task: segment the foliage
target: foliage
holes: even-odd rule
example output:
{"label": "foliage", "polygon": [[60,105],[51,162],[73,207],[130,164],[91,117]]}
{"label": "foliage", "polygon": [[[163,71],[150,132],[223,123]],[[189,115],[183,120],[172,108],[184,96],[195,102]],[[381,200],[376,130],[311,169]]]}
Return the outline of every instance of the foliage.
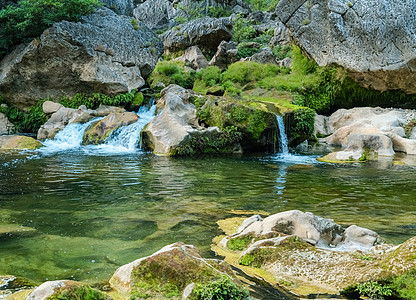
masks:
{"label": "foliage", "polygon": [[294,113],[294,119],[295,123],[291,130],[296,133],[301,134],[302,134],[309,137],[313,134],[314,128],[314,124],[315,112],[313,109],[307,108],[300,108],[302,109],[297,109]]}
{"label": "foliage", "polygon": [[241,15],[239,15],[235,18],[234,22],[233,31],[233,38],[232,36],[233,41],[234,41],[238,43],[249,40],[255,36],[256,31],[252,25],[254,25],[252,23]]}
{"label": "foliage", "polygon": [[187,21],[200,18],[203,16],[203,9],[197,6],[196,7],[191,5],[184,5],[180,4],[176,6],[178,7],[176,8],[181,10],[185,13],[187,20]]}
{"label": "foliage", "polygon": [[275,10],[276,6],[279,2],[279,0],[245,0],[251,7],[253,10],[268,11],[270,12]]}
{"label": "foliage", "polygon": [[210,137],[199,136],[193,137],[185,144],[178,147],[171,152],[171,156],[185,156],[194,155],[200,153],[224,153],[232,152],[233,146],[237,143],[241,141],[242,135],[236,126],[230,126],[226,127],[220,131],[219,135]]}
{"label": "foliage", "polygon": [[197,78],[203,81],[206,85],[207,86],[211,87],[216,85],[220,83],[221,79],[221,71],[218,67],[214,66],[210,66],[206,68],[197,73]]}
{"label": "foliage", "polygon": [[20,0],[16,6],[9,5],[4,9],[0,11],[0,59],[6,54],[16,45],[29,40],[40,35],[45,29],[53,25],[53,23],[64,20],[73,21],[79,21],[82,16],[92,13],[100,3],[98,0]]}
{"label": "foliage", "polygon": [[396,277],[391,280],[390,288],[401,298],[406,299],[416,300],[416,270],[413,270],[403,275],[399,276]]}
{"label": "foliage", "polygon": [[254,47],[252,43],[248,42],[242,42],[238,44],[237,48],[238,52],[237,55],[239,59],[249,57],[260,52],[261,51],[260,47]]}
{"label": "foliage", "polygon": [[131,92],[127,93],[110,96],[103,94],[99,93],[95,93],[91,96],[86,96],[81,94],[77,94],[71,98],[61,98],[58,102],[66,107],[73,108],[77,108],[82,105],[84,105],[90,109],[94,109],[98,108],[100,104],[114,106],[126,106],[133,103],[136,105],[140,102],[141,97],[143,97],[142,93],[132,90]]}
{"label": "foliage", "polygon": [[272,50],[273,53],[276,58],[276,59],[281,60],[287,57],[291,57],[292,47],[288,45],[284,46],[281,46],[279,45],[275,47]]}
{"label": "foliage", "polygon": [[208,9],[207,14],[209,17],[218,18],[225,17],[229,17],[232,13],[232,11],[230,9],[224,8],[220,6],[209,6]]}
{"label": "foliage", "polygon": [[111,299],[110,297],[106,295],[101,292],[94,289],[88,286],[71,286],[73,287],[63,289],[48,298],[48,300],[107,300]]}
{"label": "foliage", "polygon": [[243,250],[252,242],[253,238],[251,235],[246,235],[248,236],[244,236],[231,239],[227,242],[227,247],[231,250],[236,250],[241,251]]}
{"label": "foliage", "polygon": [[9,106],[0,108],[0,113],[5,114],[9,121],[15,125],[16,132],[21,133],[36,133],[42,124],[43,125],[47,120],[46,116],[44,113],[42,107],[43,101],[39,101],[36,105],[31,107],[26,111],[21,110],[15,107],[11,107]]}
{"label": "foliage", "polygon": [[404,125],[405,133],[406,133],[406,137],[410,137],[413,130],[416,126],[416,120],[414,119],[412,120],[408,123]]}
{"label": "foliage", "polygon": [[223,82],[230,81],[234,83],[239,83],[243,85],[255,81],[259,81],[264,78],[269,77],[275,76],[281,72],[281,68],[276,65],[266,65],[255,62],[247,61],[245,62],[237,62],[229,66],[227,70],[223,74]]}
{"label": "foliage", "polygon": [[130,22],[132,25],[134,29],[134,30],[138,31],[140,28],[140,26],[138,22],[135,18],[132,18]]}
{"label": "foliage", "polygon": [[192,294],[190,298],[192,300],[238,300],[247,299],[249,296],[249,291],[243,287],[238,286],[227,276],[223,276],[218,280],[209,282],[205,284],[197,284],[194,288]]}
{"label": "foliage", "polygon": [[195,72],[192,70],[186,70],[183,62],[175,61],[160,61],[156,66],[154,70],[149,77],[149,82],[151,87],[154,88],[157,83],[161,82],[166,86],[170,84],[176,84],[188,89],[192,89],[195,79]]}

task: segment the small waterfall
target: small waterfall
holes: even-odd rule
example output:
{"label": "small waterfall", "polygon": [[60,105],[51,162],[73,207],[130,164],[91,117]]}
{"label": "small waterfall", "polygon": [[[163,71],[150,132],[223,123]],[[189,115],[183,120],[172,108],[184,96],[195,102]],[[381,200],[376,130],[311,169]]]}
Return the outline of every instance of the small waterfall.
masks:
{"label": "small waterfall", "polygon": [[131,125],[120,128],[111,134],[107,140],[106,139],[105,145],[116,147],[122,147],[131,150],[137,149],[138,145],[140,148],[140,133],[146,124],[148,124],[153,118],[155,114],[156,105],[152,105],[150,109],[144,108],[146,107],[141,107],[138,113],[139,118],[138,121]]}
{"label": "small waterfall", "polygon": [[104,118],[95,118],[84,124],[76,123],[68,125],[61,131],[57,133],[54,140],[47,140],[43,142],[44,147],[39,150],[44,154],[52,154],[58,152],[76,149],[92,155],[99,154],[116,154],[136,151],[140,145],[140,133],[143,128],[147,124],[153,119],[157,105],[153,105],[149,108],[141,107],[138,113],[139,118],[138,121],[131,125],[122,127],[113,132],[106,140],[104,144],[98,145],[94,145],[82,146],[83,134],[90,124]]}
{"label": "small waterfall", "polygon": [[276,115],[278,127],[278,136],[277,136],[279,143],[279,153],[286,154],[290,153],[289,152],[288,145],[288,141],[287,136],[285,132],[284,121],[282,116],[280,116]]}

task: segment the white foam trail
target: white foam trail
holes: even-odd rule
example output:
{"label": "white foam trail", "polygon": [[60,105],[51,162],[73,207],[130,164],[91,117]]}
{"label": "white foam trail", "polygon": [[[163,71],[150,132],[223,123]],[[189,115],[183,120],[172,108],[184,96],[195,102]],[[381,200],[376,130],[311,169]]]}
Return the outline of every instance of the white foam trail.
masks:
{"label": "white foam trail", "polygon": [[278,127],[278,133],[279,149],[279,153],[286,154],[290,153],[289,152],[288,145],[288,141],[287,136],[285,132],[284,121],[282,116],[280,116],[276,115]]}

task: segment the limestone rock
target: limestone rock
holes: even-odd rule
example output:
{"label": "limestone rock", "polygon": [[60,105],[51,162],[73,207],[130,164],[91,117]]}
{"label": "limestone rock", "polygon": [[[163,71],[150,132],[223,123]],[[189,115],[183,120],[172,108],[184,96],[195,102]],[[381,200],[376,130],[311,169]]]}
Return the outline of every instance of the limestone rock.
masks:
{"label": "limestone rock", "polygon": [[165,0],[149,0],[137,5],[133,13],[135,18],[148,26],[149,28],[154,30],[167,28],[173,26],[175,22],[174,19],[179,13],[177,9],[175,9],[173,1]]}
{"label": "limestone rock", "polygon": [[394,156],[395,154],[393,147],[393,143],[391,139],[387,136],[383,134],[377,133],[356,133],[348,135],[348,143],[346,151],[351,151],[363,153],[370,151],[375,153],[379,156]]}
{"label": "limestone rock", "polygon": [[401,89],[406,93],[412,94],[416,93],[416,87],[414,83],[416,79],[416,47],[416,38],[414,25],[416,18],[414,11],[416,0],[402,1],[359,0],[348,1],[342,0],[308,1],[304,0],[281,0],[276,7],[276,14],[283,24],[287,26],[303,49],[321,66],[338,65],[347,69],[352,77],[360,84],[380,91]]}
{"label": "limestone rock", "polygon": [[248,58],[244,59],[244,60],[248,61],[252,61],[263,64],[275,64],[278,62],[277,61],[272,51],[269,47],[262,48],[260,52],[255,54]]}
{"label": "limestone rock", "polygon": [[349,135],[354,134],[352,133],[381,134],[383,133],[375,127],[371,125],[363,123],[353,123],[355,124],[348,125],[340,128],[336,130],[333,134],[326,138],[326,141],[331,145],[346,147],[348,146],[348,139]]}
{"label": "limestone rock", "polygon": [[86,108],[81,107],[77,109],[66,108],[62,106],[56,112],[52,114],[48,121],[39,128],[37,135],[37,140],[53,139],[58,132],[64,129],[67,125],[75,123],[85,123],[92,119],[91,111],[86,110]]}
{"label": "limestone rock", "polygon": [[238,51],[236,42],[232,42],[222,41],[218,47],[217,51],[209,63],[210,66],[216,66],[220,68],[221,69],[225,69],[231,64],[237,61],[238,59],[238,55],[237,57]]}
{"label": "limestone rock", "polygon": [[[198,251],[194,246],[181,243],[175,243],[165,247],[150,256],[138,259],[117,269],[110,280],[110,286],[124,295],[128,295],[136,289],[140,289],[139,282],[146,282],[146,277],[153,278],[162,286],[171,282],[175,282],[178,289],[182,294],[188,284],[206,282],[218,278],[225,274],[233,274],[227,263],[220,261],[203,259],[200,255]],[[151,293],[153,291],[146,291]]]}
{"label": "limestone rock", "polygon": [[122,113],[112,113],[100,120],[92,124],[85,130],[83,138],[83,145],[95,144],[99,144],[105,141],[106,138],[115,130],[123,126],[127,126],[134,123],[138,120],[138,116],[132,112],[126,112]]}
{"label": "limestone rock", "polygon": [[112,113],[123,113],[127,111],[123,108],[114,106],[109,106],[101,104],[100,105],[96,110],[91,112],[92,115],[96,117],[104,117]]}
{"label": "limestone rock", "polygon": [[354,249],[359,249],[357,250],[365,249],[369,249],[375,245],[380,244],[381,240],[377,233],[371,230],[354,225],[352,225],[345,229],[343,236],[342,242],[337,246],[338,249],[342,249],[344,248],[349,250]]}
{"label": "limestone rock", "polygon": [[289,45],[291,44],[289,31],[282,22],[277,22],[274,28],[273,36],[269,44],[272,47]]}
{"label": "limestone rock", "polygon": [[325,116],[321,115],[315,114],[314,129],[314,135],[317,136],[317,135],[324,136],[328,136],[330,133],[328,121],[329,121],[329,118]]}
{"label": "limestone rock", "polygon": [[15,131],[15,127],[14,126],[7,118],[3,113],[0,113],[0,135],[5,135],[13,133]]}
{"label": "limestone rock", "polygon": [[40,142],[30,137],[25,136],[13,135],[2,135],[4,136],[0,136],[0,149],[5,150],[14,150],[27,149],[32,150],[40,148],[42,145]]}
{"label": "limestone rock", "polygon": [[283,67],[291,69],[293,65],[293,60],[291,58],[287,57],[279,61],[277,61],[277,64],[281,67]]}
{"label": "limestone rock", "polygon": [[407,154],[414,155],[416,155],[416,140],[403,138],[398,135],[394,133],[386,133],[387,136],[392,139],[393,145],[393,149],[398,152],[403,152]]}
{"label": "limestone rock", "polygon": [[176,60],[184,62],[186,66],[188,66],[192,68],[192,69],[199,70],[204,68],[208,66],[208,62],[206,58],[201,51],[198,46],[193,46],[186,49],[183,55],[175,59]]}
{"label": "limestone rock", "polygon": [[70,97],[81,91],[85,94],[100,93],[112,95],[131,91],[133,89],[142,87],[145,83],[144,78],[151,73],[163,49],[162,43],[157,36],[142,23],[137,24],[139,28],[135,30],[129,17],[119,16],[109,9],[101,8],[93,14],[83,17],[81,22],[76,23],[64,21],[55,24],[50,28],[44,31],[42,35],[28,44],[22,44],[0,62],[0,96],[19,108],[26,108],[35,104],[38,99]]}
{"label": "limestone rock", "polygon": [[51,114],[56,112],[63,106],[62,104],[51,101],[45,101],[42,105],[43,112],[46,114]]}
{"label": "limestone rock", "polygon": [[189,47],[197,45],[202,50],[216,50],[218,46],[223,40],[228,41],[232,38],[232,21],[230,17],[215,19],[217,18],[203,17],[205,18],[198,19],[176,26],[162,35],[161,37],[163,41],[165,49],[170,52],[175,52],[180,50],[184,50]]}
{"label": "limestone rock", "polygon": [[133,14],[134,5],[133,0],[101,0],[102,3],[107,7],[111,9],[118,14],[123,15],[130,16],[134,15]]}
{"label": "limestone rock", "polygon": [[176,85],[170,85],[161,92],[162,98],[158,101],[164,104],[158,104],[163,107],[163,111],[150,122],[142,131],[142,142],[145,149],[153,150],[155,154],[169,155],[172,150],[182,145],[188,141],[194,136],[211,136],[219,132],[217,127],[206,128],[199,126],[196,114],[196,107],[192,103],[188,102],[189,98],[194,95],[193,92]]}

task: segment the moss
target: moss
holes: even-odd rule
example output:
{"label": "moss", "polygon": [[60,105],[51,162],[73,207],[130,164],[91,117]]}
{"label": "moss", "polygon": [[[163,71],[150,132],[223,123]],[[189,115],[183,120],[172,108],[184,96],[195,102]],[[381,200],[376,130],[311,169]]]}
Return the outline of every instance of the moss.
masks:
{"label": "moss", "polygon": [[94,289],[88,286],[72,286],[68,288],[63,288],[47,299],[50,300],[109,300],[113,299],[106,295],[101,292]]}
{"label": "moss", "polygon": [[158,83],[162,83],[166,86],[170,84],[176,84],[188,89],[190,89],[193,87],[195,79],[195,72],[192,70],[186,70],[183,62],[177,61],[162,61],[157,64],[155,68],[149,77],[148,81],[151,88],[156,89]]}
{"label": "moss", "polygon": [[203,284],[197,284],[194,288],[190,297],[191,300],[221,299],[233,299],[237,300],[248,299],[249,295],[249,291],[245,288],[237,285],[232,281],[230,277],[226,276],[222,276],[220,279]]}
{"label": "moss", "polygon": [[230,250],[236,250],[241,251],[248,247],[253,240],[253,236],[251,235],[245,235],[247,236],[243,236],[231,239],[228,241],[227,246]]}

